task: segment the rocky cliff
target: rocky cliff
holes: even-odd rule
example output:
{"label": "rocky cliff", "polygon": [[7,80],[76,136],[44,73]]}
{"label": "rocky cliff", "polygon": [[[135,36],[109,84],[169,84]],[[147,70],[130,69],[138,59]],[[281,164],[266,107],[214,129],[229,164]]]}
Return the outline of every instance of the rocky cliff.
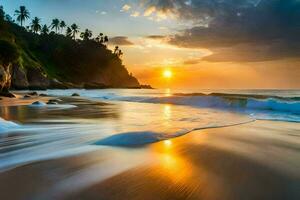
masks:
{"label": "rocky cliff", "polygon": [[39,89],[58,88],[62,89],[73,88],[85,88],[89,89],[102,88],[141,88],[138,80],[130,74],[122,63],[121,59],[104,45],[94,40],[89,40],[85,41],[72,39],[63,35],[53,33],[45,34],[36,34],[28,31],[14,23],[7,21],[2,21],[0,24],[0,93],[12,89],[18,90],[22,89]]}

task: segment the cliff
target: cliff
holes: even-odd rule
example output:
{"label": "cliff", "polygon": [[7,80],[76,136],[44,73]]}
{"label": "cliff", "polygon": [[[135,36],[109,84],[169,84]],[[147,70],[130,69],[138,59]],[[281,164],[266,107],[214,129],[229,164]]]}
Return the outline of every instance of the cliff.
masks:
{"label": "cliff", "polygon": [[52,32],[48,34],[35,34],[16,24],[2,19],[0,22],[0,93],[9,89],[29,89],[66,88],[125,88],[141,88],[138,80],[130,74],[122,63],[121,59],[104,45],[94,40],[74,40],[63,35]]}

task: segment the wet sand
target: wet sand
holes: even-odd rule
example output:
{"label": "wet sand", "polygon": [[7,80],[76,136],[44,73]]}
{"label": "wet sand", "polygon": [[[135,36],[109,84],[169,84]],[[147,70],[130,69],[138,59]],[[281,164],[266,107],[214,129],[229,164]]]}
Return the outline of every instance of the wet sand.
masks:
{"label": "wet sand", "polygon": [[138,148],[124,148],[108,147],[98,148],[92,151],[71,157],[42,161],[17,167],[0,173],[0,199],[41,199],[45,200],[49,199],[92,200],[96,199],[115,200],[123,199],[146,200],[203,199],[208,200],[259,199],[263,200],[270,199],[300,199],[300,125],[296,123],[261,121],[256,121],[247,124],[223,128],[208,129],[194,132],[181,137],[156,143]]}

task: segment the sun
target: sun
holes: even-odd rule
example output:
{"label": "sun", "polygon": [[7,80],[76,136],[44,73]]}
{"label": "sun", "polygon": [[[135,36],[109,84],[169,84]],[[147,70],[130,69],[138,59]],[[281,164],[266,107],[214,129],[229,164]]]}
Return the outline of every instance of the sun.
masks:
{"label": "sun", "polygon": [[164,70],[163,72],[163,76],[166,78],[171,78],[173,75],[172,71],[168,70]]}

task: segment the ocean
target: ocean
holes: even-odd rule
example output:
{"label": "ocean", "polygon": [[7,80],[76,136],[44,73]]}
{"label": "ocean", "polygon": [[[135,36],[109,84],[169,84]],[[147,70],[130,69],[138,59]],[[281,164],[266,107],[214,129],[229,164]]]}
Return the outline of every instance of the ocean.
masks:
{"label": "ocean", "polygon": [[[211,180],[220,185],[219,191],[230,194],[226,199],[232,199],[238,192],[247,190],[247,194],[263,195],[273,195],[274,191],[279,195],[284,195],[288,190],[296,197],[298,196],[299,154],[300,90],[160,90],[108,89],[106,90],[56,90],[38,91],[39,94],[47,94],[47,97],[37,96],[22,98],[27,91],[17,91],[18,98],[0,101],[0,178],[6,191],[19,191],[15,193],[1,191],[2,197],[19,196],[11,199],[63,199],[67,196],[91,187],[115,176],[119,177],[113,186],[121,190],[133,187],[132,191],[145,197],[149,196],[148,189],[173,188],[177,195],[190,195],[199,190],[195,195],[206,194],[214,185]],[[265,179],[277,184],[268,186],[268,191],[261,192],[256,186],[261,183],[265,187]],[[246,186],[240,183],[241,179],[232,179],[232,174],[237,177],[248,177]],[[153,180],[160,180],[155,186],[147,187],[151,183],[148,174],[156,178]],[[16,180],[20,180],[21,188],[27,188],[20,191],[14,187]],[[105,189],[98,194],[108,193],[105,197],[109,199],[115,196]],[[127,175],[122,179],[122,173],[133,171],[140,176]],[[25,186],[22,181],[37,185],[33,188]],[[50,99],[56,99],[57,104],[46,104]],[[200,188],[203,176],[209,177]],[[140,171],[144,166],[150,167],[151,170]],[[185,187],[189,188],[186,194],[181,192]],[[79,97],[70,97],[74,93],[79,93]],[[120,191],[119,196],[130,194]],[[166,192],[170,197],[174,192]],[[210,188],[203,193],[205,186]],[[127,181],[134,183],[122,185]],[[187,179],[185,183],[181,183],[182,179]],[[201,167],[209,165],[206,170]],[[135,177],[142,180],[134,181]],[[287,184],[293,185],[290,189]]]}

